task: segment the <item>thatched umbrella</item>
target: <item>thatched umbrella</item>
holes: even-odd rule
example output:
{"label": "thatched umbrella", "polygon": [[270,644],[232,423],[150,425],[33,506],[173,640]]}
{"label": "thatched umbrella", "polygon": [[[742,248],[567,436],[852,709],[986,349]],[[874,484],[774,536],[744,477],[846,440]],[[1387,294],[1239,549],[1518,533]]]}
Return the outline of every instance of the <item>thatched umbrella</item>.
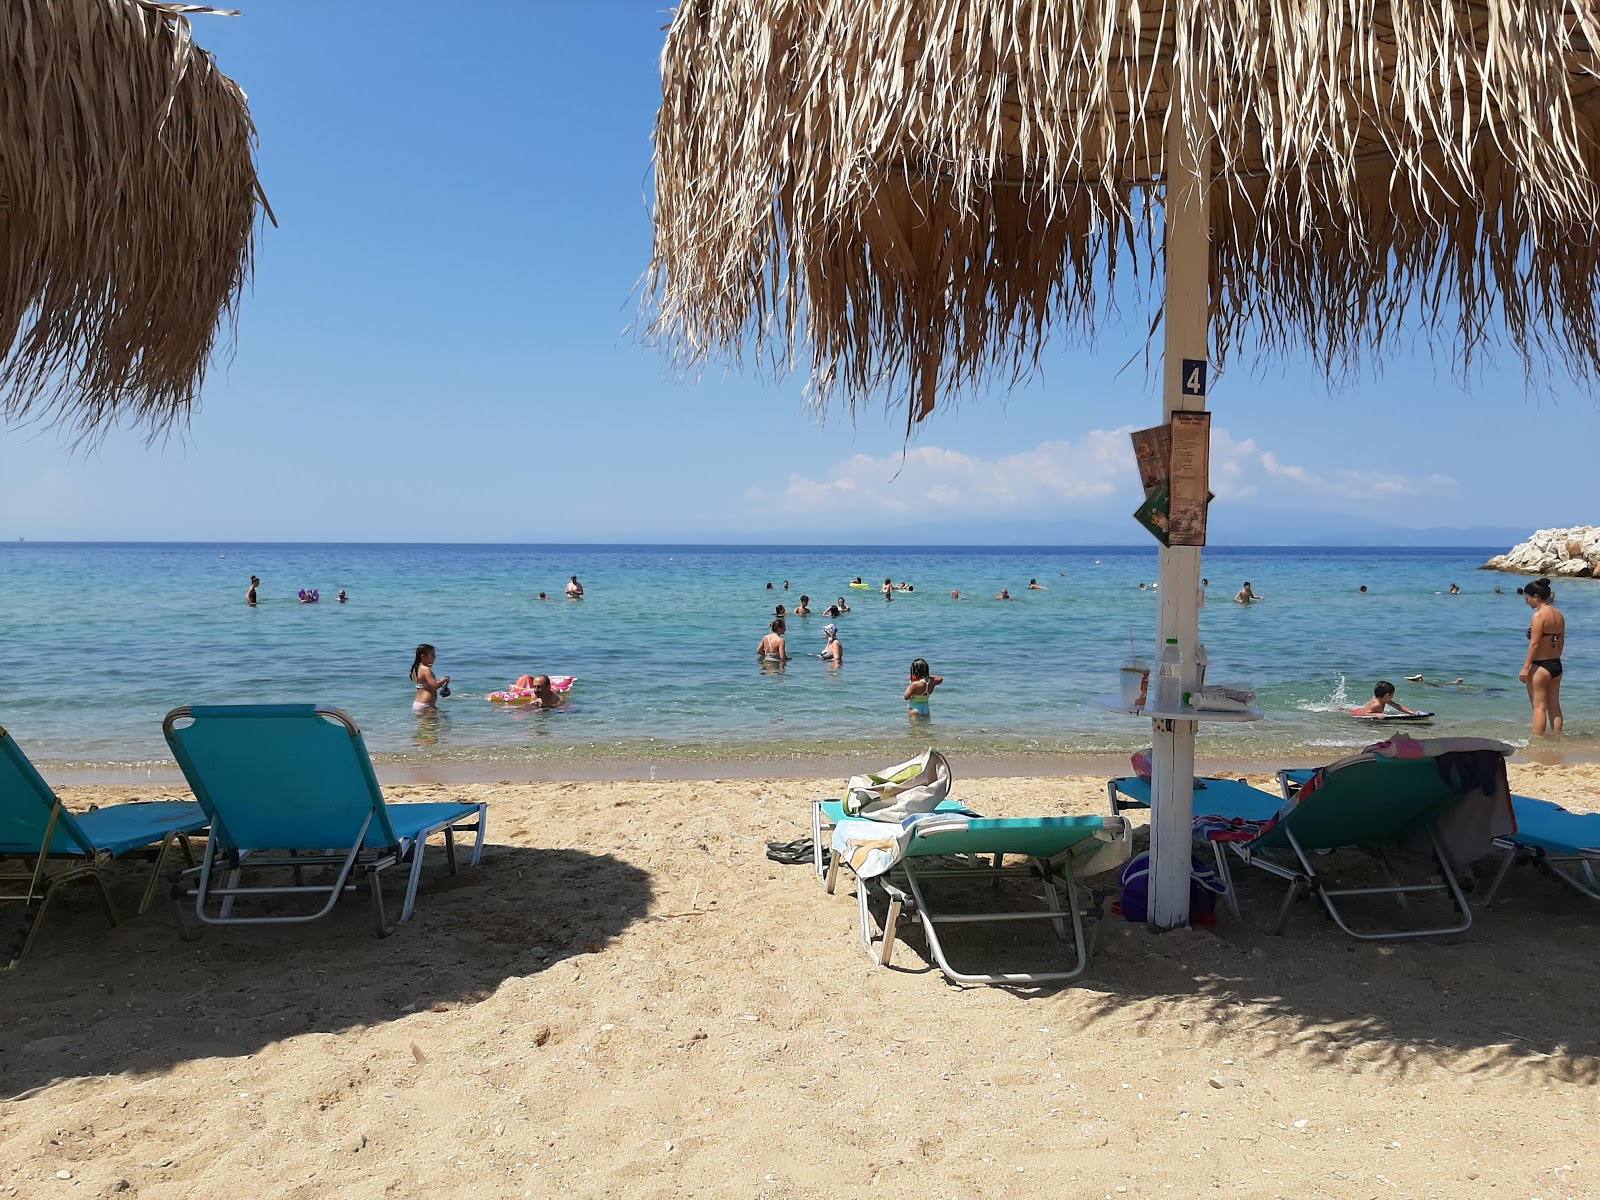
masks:
{"label": "thatched umbrella", "polygon": [[[755,348],[783,368],[804,362],[819,403],[884,397],[905,407],[909,427],[975,383],[1027,375],[1051,331],[1086,341],[1130,292],[1165,319],[1165,409],[1203,408],[1204,396],[1185,393],[1179,360],[1224,361],[1263,351],[1302,353],[1336,376],[1413,330],[1453,355],[1464,373],[1476,352],[1506,344],[1530,368],[1549,358],[1587,385],[1600,374],[1596,303],[1600,6],[1590,0],[686,0],[669,28],[657,135],[656,228],[651,294],[654,332],[687,364]],[[1166,927],[1186,920],[1194,722],[1157,720],[1152,922]],[[1162,550],[1160,637],[1175,637],[1193,661],[1199,550]]]}
{"label": "thatched umbrella", "polygon": [[126,418],[155,435],[185,421],[197,396],[222,322],[233,317],[251,266],[257,205],[265,206],[254,163],[255,134],[244,93],[194,41],[185,13],[222,11],[205,6],[142,0],[6,0],[0,7],[0,411],[7,420],[60,419],[89,436]]}

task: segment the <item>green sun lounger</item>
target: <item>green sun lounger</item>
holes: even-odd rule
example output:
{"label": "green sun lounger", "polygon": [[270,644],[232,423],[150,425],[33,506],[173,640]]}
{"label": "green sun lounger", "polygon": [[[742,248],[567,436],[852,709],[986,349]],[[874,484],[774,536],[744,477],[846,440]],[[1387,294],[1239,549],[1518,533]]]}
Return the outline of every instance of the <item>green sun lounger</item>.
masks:
{"label": "green sun lounger", "polygon": [[48,905],[60,887],[79,882],[91,884],[111,926],[120,922],[100,870],[113,859],[155,846],[155,864],[139,908],[141,914],[148,908],[168,850],[176,841],[191,864],[195,863],[188,838],[205,830],[209,822],[200,806],[192,801],[166,801],[112,805],[77,814],[67,810],[9,734],[0,727],[0,858],[33,859],[31,870],[0,874],[0,901],[22,902],[27,916],[20,940],[9,948],[8,969],[17,965],[31,946]]}
{"label": "green sun lounger", "polygon": [[1550,801],[1513,795],[1512,803],[1517,825],[1515,833],[1496,839],[1495,846],[1504,853],[1501,864],[1482,902],[1486,908],[1494,899],[1511,868],[1516,862],[1529,860],[1548,869],[1564,882],[1586,896],[1600,901],[1600,883],[1596,880],[1595,865],[1600,862],[1600,813],[1578,814]]}
{"label": "green sun lounger", "polygon": [[[471,864],[480,862],[486,827],[486,804],[465,802],[385,804],[357,722],[339,708],[310,704],[179,707],[166,716],[162,730],[213,829],[202,864],[183,877],[197,876],[192,888],[181,881],[174,898],[193,896],[196,916],[202,923],[252,925],[310,922],[327,914],[343,893],[365,878],[379,937],[392,932],[380,885],[384,870],[409,865],[409,877],[399,921],[412,918],[428,838],[443,833],[450,872],[456,872],[455,833],[476,833]],[[241,917],[233,914],[239,898],[321,901],[314,910]],[[295,883],[240,884],[244,871],[281,873],[292,872]],[[306,882],[307,869],[332,870],[332,880]]]}
{"label": "green sun lounger", "polygon": [[[820,880],[825,880],[828,861],[830,856],[826,839],[840,820],[846,816],[845,803],[842,799],[817,799],[812,801],[812,849],[814,870]],[[960,814],[970,812],[961,801],[947,800],[940,803],[934,811]]]}
{"label": "green sun lounger", "polygon": [[[1460,783],[1450,783],[1453,754],[1464,765],[1482,754],[1499,763],[1497,788],[1509,810],[1509,793],[1503,792],[1503,759],[1513,751],[1501,743],[1467,738],[1412,742],[1423,751],[1414,757],[1390,757],[1369,751],[1345,758],[1321,770],[1288,770],[1277,772],[1286,805],[1276,823],[1252,840],[1231,844],[1240,859],[1289,883],[1289,890],[1272,932],[1281,932],[1293,902],[1306,892],[1315,893],[1341,931],[1360,940],[1396,940],[1458,933],[1470,928],[1472,917],[1452,864],[1453,855],[1441,839],[1439,825],[1460,806],[1466,794]],[[1388,894],[1403,906],[1410,895],[1421,893],[1447,895],[1458,914],[1454,924],[1433,928],[1356,930],[1337,905],[1340,898]],[[1310,855],[1316,850],[1359,848],[1374,852],[1389,878],[1385,886],[1334,888]],[[1438,868],[1438,879],[1402,883],[1392,871],[1387,852],[1407,846],[1428,848]],[[1294,860],[1285,864],[1271,858],[1272,851]]]}
{"label": "green sun lounger", "polygon": [[[933,958],[944,975],[954,983],[1029,985],[1074,979],[1086,968],[1088,956],[1074,865],[1095,874],[1128,859],[1129,823],[1119,816],[1058,816],[1027,818],[981,818],[937,811],[895,823],[843,816],[834,826],[825,886],[831,895],[842,867],[856,876],[860,938],[870,957],[883,966],[890,966],[901,916],[908,910],[919,918]],[[1060,971],[969,972],[957,970],[949,960],[938,931],[941,925],[1003,924],[1045,920],[1064,941],[1069,920],[1076,954],[1072,966]],[[998,881],[1004,879],[1037,883],[1043,907],[1003,911],[957,912],[934,909],[924,886],[931,881]],[[890,901],[880,937],[874,934],[869,895],[873,885],[882,888]],[[1021,857],[1022,865],[1005,866],[1005,855]]]}

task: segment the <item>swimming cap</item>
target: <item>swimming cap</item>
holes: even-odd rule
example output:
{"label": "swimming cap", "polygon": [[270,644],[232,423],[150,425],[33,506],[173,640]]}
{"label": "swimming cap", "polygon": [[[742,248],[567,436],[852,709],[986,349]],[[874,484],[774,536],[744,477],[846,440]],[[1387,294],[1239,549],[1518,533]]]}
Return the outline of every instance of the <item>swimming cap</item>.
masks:
{"label": "swimming cap", "polygon": [[823,633],[827,636],[831,637],[837,633],[837,625],[830,623],[823,626]]}

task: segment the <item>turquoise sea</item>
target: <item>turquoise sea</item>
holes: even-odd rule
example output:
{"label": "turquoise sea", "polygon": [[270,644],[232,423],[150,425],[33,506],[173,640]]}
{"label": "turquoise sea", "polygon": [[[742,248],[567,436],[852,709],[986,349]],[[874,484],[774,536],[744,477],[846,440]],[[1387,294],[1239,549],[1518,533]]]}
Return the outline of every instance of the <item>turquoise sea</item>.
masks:
{"label": "turquoise sea", "polygon": [[[883,765],[933,743],[960,760],[1116,759],[1149,741],[1149,723],[1100,711],[1089,700],[1113,691],[1131,631],[1144,655],[1152,654],[1157,604],[1155,550],[1129,547],[873,548],[634,546],[91,544],[0,544],[0,721],[41,766],[114,775],[171,769],[159,721],[180,703],[319,700],[348,709],[389,774],[504,777],[830,771],[840,761]],[[1268,717],[1257,725],[1202,727],[1201,761],[1219,765],[1325,758],[1372,740],[1372,730],[1344,714],[1383,676],[1399,684],[1402,703],[1438,711],[1432,732],[1485,734],[1523,745],[1528,739],[1528,700],[1518,680],[1528,616],[1515,577],[1475,570],[1498,549],[1211,548],[1204,553],[1210,600],[1200,617],[1214,680],[1252,684]],[[1571,633],[1563,692],[1569,757],[1600,748],[1600,581],[1556,582]],[[569,707],[550,713],[492,707],[483,697],[526,672],[577,675]],[[407,671],[420,641],[434,642],[455,690],[438,719],[413,717]],[[763,672],[753,653],[777,602],[792,608],[804,592],[818,615],[790,621],[788,669]],[[901,698],[910,659],[921,656],[943,677],[930,724],[911,727]],[[847,660],[839,671],[806,654],[823,646],[821,609],[843,595],[854,610],[839,619]],[[913,582],[894,602],[845,586],[855,576]],[[1266,599],[1248,608],[1230,601],[1245,579]],[[579,604],[562,599],[563,583],[576,572],[588,593]],[[1463,688],[1404,684],[1415,673],[1467,682]],[[243,602],[251,573],[263,580],[257,609]],[[315,587],[322,602],[299,604],[298,589]],[[1005,586],[1018,598],[1010,604],[991,599]]]}

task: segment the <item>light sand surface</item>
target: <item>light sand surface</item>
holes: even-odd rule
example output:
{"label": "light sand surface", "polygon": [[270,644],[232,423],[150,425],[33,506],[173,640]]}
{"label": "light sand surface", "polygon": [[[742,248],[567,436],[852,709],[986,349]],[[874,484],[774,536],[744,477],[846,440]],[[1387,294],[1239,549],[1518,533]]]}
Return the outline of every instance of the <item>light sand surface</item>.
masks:
{"label": "light sand surface", "polygon": [[[764,843],[804,836],[818,782],[747,780],[391,788],[391,799],[487,799],[491,843],[478,870],[426,875],[415,920],[386,941],[372,937],[365,902],[353,898],[316,926],[210,932],[182,942],[168,906],[109,931],[85,895],[53,909],[31,958],[0,981],[0,1194],[21,1196],[274,1197],[552,1196],[1581,1197],[1600,1194],[1596,1083],[1600,1065],[1599,906],[1532,869],[1521,869],[1466,936],[1382,947],[1351,942],[1306,901],[1282,938],[1263,933],[1282,893],[1259,872],[1242,878],[1243,921],[1159,935],[1109,919],[1087,973],[1073,986],[1032,991],[954,987],[926,965],[914,924],[889,970],[871,964],[857,939],[851,888],[826,896],[809,868],[770,863]],[[963,780],[957,793],[990,815],[1105,811],[1101,778]],[[1600,807],[1600,766],[1512,766],[1513,788],[1589,812]],[[119,787],[64,789],[72,805],[174,794]],[[120,906],[131,915],[144,875],[136,863],[109,871]],[[981,966],[988,949],[959,939],[955,947]]]}

